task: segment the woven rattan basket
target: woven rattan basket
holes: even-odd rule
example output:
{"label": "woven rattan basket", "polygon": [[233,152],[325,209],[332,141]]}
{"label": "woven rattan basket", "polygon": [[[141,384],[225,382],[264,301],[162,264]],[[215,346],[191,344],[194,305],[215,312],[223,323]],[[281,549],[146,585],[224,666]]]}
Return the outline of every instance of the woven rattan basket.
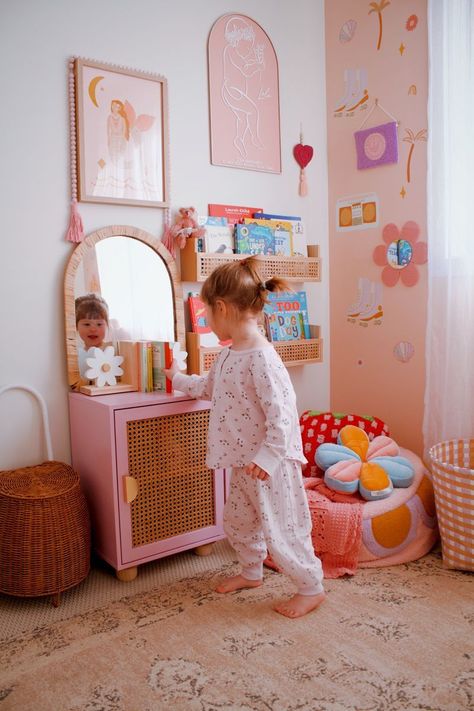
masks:
{"label": "woven rattan basket", "polygon": [[44,401],[34,389],[23,386],[8,386],[0,389],[0,394],[6,390],[19,387],[30,392],[37,397],[41,405],[48,453],[51,460],[38,465],[6,471],[0,471],[0,592],[15,596],[26,597],[54,595],[53,604],[59,604],[60,593],[78,584],[87,576],[90,566],[90,524],[86,500],[80,489],[79,477],[69,465],[51,459],[50,440]]}

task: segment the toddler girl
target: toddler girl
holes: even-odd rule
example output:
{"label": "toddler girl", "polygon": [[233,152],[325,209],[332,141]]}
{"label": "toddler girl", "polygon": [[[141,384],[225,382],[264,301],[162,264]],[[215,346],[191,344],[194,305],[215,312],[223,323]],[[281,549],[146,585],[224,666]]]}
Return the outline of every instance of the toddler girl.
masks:
{"label": "toddler girl", "polygon": [[211,400],[207,462],[210,468],[232,468],[231,488],[224,512],[224,529],[241,565],[241,573],[220,582],[216,590],[221,593],[261,586],[263,577],[263,563],[268,550],[276,564],[295,584],[297,592],[291,599],[276,605],[274,609],[285,616],[293,618],[302,616],[319,606],[325,598],[322,582],[322,566],[313,549],[310,535],[311,521],[305,492],[302,483],[301,464],[307,462],[303,454],[295,394],[287,370],[273,347],[259,331],[258,324],[266,299],[266,291],[280,291],[288,288],[286,282],[275,277],[263,283],[258,271],[258,258],[251,257],[222,265],[212,272],[203,285],[201,297],[206,305],[208,323],[221,341],[232,340],[232,346],[222,350],[206,376],[181,375],[175,361],[165,373],[173,382],[173,387],[195,398]]}

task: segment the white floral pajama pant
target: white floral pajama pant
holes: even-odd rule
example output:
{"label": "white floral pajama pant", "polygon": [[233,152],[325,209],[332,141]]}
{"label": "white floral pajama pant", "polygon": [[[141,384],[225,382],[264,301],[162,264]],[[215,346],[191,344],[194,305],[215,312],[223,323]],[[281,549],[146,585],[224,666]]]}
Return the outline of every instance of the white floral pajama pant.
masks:
{"label": "white floral pajama pant", "polygon": [[311,519],[306,494],[302,483],[301,464],[293,460],[283,460],[273,475],[266,480],[255,480],[241,468],[233,468],[229,497],[224,508],[224,529],[242,567],[241,574],[249,580],[260,580],[263,576],[263,563],[268,550],[274,562],[294,583],[299,594],[314,595],[323,591],[323,577],[321,561],[315,555],[311,539]]}

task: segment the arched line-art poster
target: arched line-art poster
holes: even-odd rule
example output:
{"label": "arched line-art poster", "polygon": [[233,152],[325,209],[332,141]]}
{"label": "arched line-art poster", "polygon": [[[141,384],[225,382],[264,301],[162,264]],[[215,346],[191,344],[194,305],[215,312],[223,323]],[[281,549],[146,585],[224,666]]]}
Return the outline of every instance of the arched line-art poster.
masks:
{"label": "arched line-art poster", "polygon": [[243,15],[229,14],[221,17],[214,24],[209,35],[208,49],[211,159],[211,164],[266,172],[281,173],[278,64],[276,54],[270,39],[263,29],[252,19]]}

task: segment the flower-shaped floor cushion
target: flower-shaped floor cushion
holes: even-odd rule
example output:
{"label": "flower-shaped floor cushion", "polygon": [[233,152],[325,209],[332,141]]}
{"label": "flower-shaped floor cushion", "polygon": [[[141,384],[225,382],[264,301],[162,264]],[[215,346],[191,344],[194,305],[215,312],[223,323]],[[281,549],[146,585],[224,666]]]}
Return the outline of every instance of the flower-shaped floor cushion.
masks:
{"label": "flower-shaped floor cushion", "polygon": [[[439,539],[436,519],[433,488],[429,473],[422,461],[414,452],[400,447],[400,455],[409,460],[414,470],[414,480],[410,486],[397,488],[386,498],[365,502],[360,496],[359,503],[354,503],[359,497],[359,493],[347,497],[347,504],[337,504],[327,498],[324,506],[318,501],[313,501],[309,490],[308,498],[314,531],[322,531],[322,536],[342,519],[343,529],[353,532],[353,508],[361,506],[361,520],[356,532],[344,547],[344,551],[333,563],[333,572],[326,577],[338,577],[343,574],[354,574],[357,568],[388,566],[414,561],[429,552]],[[315,454],[323,443],[336,443],[340,430],[348,424],[357,425],[366,431],[370,441],[379,436],[389,435],[389,426],[375,416],[326,412],[307,410],[301,414],[300,423],[305,454],[309,462],[304,472],[308,485],[322,481],[323,473],[315,462]],[[333,492],[335,499],[341,502],[341,497],[337,492]],[[358,545],[353,546],[355,536]],[[347,523],[344,517],[347,509]],[[347,556],[350,551],[349,566]]]}
{"label": "flower-shaped floor cushion", "polygon": [[391,438],[384,436],[375,437],[371,442],[365,431],[356,426],[348,425],[340,430],[337,444],[322,444],[316,451],[315,460],[318,466],[325,471],[324,480],[328,487],[340,493],[352,494],[358,491],[365,500],[372,501],[389,497],[395,487],[409,487],[414,480],[414,470],[408,458],[400,456],[398,445]]}

